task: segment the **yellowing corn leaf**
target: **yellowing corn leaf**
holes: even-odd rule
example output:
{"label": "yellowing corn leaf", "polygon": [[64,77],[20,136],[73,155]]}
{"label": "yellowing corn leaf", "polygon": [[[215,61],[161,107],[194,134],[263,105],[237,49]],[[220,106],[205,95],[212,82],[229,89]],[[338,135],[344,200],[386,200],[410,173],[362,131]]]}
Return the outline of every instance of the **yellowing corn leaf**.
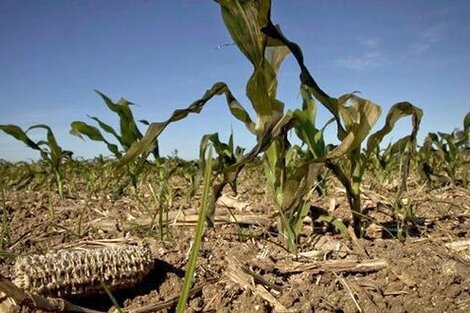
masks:
{"label": "yellowing corn leaf", "polygon": [[254,67],[254,70],[247,84],[247,96],[250,100],[254,109],[258,116],[256,124],[256,133],[260,135],[271,125],[281,117],[284,107],[283,103],[275,99],[277,86],[276,74],[282,62],[290,51],[281,42],[274,39],[270,39],[260,30],[268,24],[271,4],[269,0],[261,0],[257,1],[251,0],[244,1],[232,0],[218,0],[217,2],[221,5],[222,15],[226,26],[231,36],[243,54],[247,57]]}
{"label": "yellowing corn leaf", "polygon": [[347,124],[345,125],[346,135],[338,146],[329,152],[325,158],[328,159],[340,157],[353,150],[360,147],[361,144],[369,134],[373,126],[377,121],[381,113],[381,107],[367,100],[354,95],[349,95],[350,99],[352,102],[351,110],[345,107],[341,107],[340,110],[347,119]]}

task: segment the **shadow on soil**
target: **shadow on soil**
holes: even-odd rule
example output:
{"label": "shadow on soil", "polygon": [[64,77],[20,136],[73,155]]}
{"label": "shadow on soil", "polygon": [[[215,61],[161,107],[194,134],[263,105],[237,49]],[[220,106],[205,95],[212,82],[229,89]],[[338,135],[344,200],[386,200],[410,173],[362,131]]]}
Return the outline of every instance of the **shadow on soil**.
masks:
{"label": "shadow on soil", "polygon": [[[168,273],[173,273],[180,277],[184,277],[185,273],[184,271],[168,263],[161,260],[155,259],[154,267],[152,270],[137,287],[113,292],[113,296],[122,308],[125,299],[132,298],[150,293],[153,290],[158,290],[159,286],[164,282],[167,277]],[[95,295],[80,297],[70,297],[66,299],[76,305],[82,306],[91,309],[102,311],[108,311],[113,305],[111,299],[105,294],[98,294],[100,295]]]}

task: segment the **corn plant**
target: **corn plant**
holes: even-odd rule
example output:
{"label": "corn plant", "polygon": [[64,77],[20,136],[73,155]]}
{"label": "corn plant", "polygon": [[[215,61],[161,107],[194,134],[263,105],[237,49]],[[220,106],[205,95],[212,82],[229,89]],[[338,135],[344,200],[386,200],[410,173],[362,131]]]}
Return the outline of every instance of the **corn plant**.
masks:
{"label": "corn plant", "polygon": [[218,133],[206,135],[201,139],[200,150],[200,160],[202,160],[207,151],[208,147],[212,147],[218,156],[213,161],[213,166],[212,164],[213,171],[212,175],[213,179],[211,185],[211,193],[208,204],[208,207],[206,211],[206,215],[208,226],[213,226],[213,219],[215,212],[215,205],[217,200],[222,194],[224,188],[228,183],[234,192],[237,192],[237,178],[241,167],[238,167],[235,173],[231,172],[230,175],[224,175],[224,171],[239,162],[243,156],[244,149],[238,146],[234,147],[233,134],[230,135],[228,143],[224,143],[220,141]]}
{"label": "corn plant", "polygon": [[368,164],[366,171],[371,173],[381,181],[375,183],[382,183],[390,180],[394,173],[396,173],[400,166],[402,160],[402,156],[405,155],[410,140],[409,136],[406,136],[394,142],[390,142],[386,147],[382,149],[378,146],[372,153],[370,156]]}
{"label": "corn plant", "polygon": [[[169,123],[184,118],[190,113],[199,113],[207,102],[216,95],[225,95],[230,111],[235,118],[244,123],[248,130],[256,136],[257,142],[255,146],[233,163],[225,165],[224,169],[218,172],[222,187],[229,182],[233,182],[244,165],[253,160],[260,154],[268,150],[272,144],[282,144],[287,133],[295,123],[295,118],[292,113],[284,114],[284,104],[276,98],[277,82],[277,73],[290,48],[281,41],[262,32],[266,26],[272,24],[269,18],[270,12],[270,1],[264,1],[234,1],[224,0],[219,2],[225,24],[231,36],[241,51],[253,65],[253,72],[247,83],[247,95],[257,116],[255,123],[224,83],[217,83],[200,99],[196,101],[186,109],[175,111],[171,117],[165,122],[151,124],[146,134],[141,141],[133,145],[123,158],[123,162],[129,162],[139,155],[148,151],[152,143]],[[316,177],[320,166],[316,164],[304,164],[301,170],[297,170],[298,179],[291,182],[287,190],[291,190],[300,179],[305,182],[303,187],[296,193],[288,196],[282,206],[289,210],[297,204],[313,184],[312,177]],[[342,151],[347,151],[356,133],[365,127],[357,127],[355,131],[348,136],[346,141],[340,145],[330,157],[342,155]],[[280,160],[273,163],[283,166],[285,157],[281,155]],[[212,207],[219,193],[214,191],[214,198],[211,202]],[[305,85],[305,92],[311,94],[311,87]],[[276,174],[276,180],[282,180],[281,176]],[[308,182],[302,176],[307,174]],[[213,214],[212,210],[208,210],[209,215]],[[280,167],[276,172],[283,172]]]}
{"label": "corn plant", "polygon": [[11,218],[10,215],[11,213],[8,206],[6,205],[5,196],[5,191],[3,185],[0,186],[1,190],[2,199],[1,208],[1,225],[2,225],[0,233],[0,258],[1,260],[2,256],[1,252],[5,251],[6,249],[10,244],[10,222]]}
{"label": "corn plant", "polygon": [[[361,229],[360,184],[362,175],[361,144],[367,137],[380,115],[381,110],[379,106],[354,94],[349,94],[336,98],[330,97],[318,86],[305,65],[300,47],[286,38],[282,33],[279,26],[274,26],[270,18],[270,0],[251,1],[219,0],[223,19],[229,33],[237,46],[253,66],[253,72],[247,83],[246,90],[247,96],[257,116],[255,123],[224,83],[217,83],[199,99],[186,109],[178,110],[165,122],[151,124],[147,132],[140,142],[135,143],[123,158],[123,162],[129,162],[140,154],[145,153],[164,128],[170,123],[185,117],[190,113],[199,113],[207,102],[216,95],[225,95],[230,111],[235,118],[242,122],[257,139],[256,145],[232,164],[226,165],[219,175],[222,182],[235,181],[240,170],[259,155],[266,152],[267,167],[272,173],[270,184],[273,188],[276,197],[281,200],[275,213],[295,217],[292,221],[296,226],[305,209],[300,208],[300,204],[316,183],[316,179],[323,165],[327,165],[346,187],[351,207],[354,214],[354,222],[357,232]],[[290,51],[299,63],[301,71],[300,78],[304,101],[308,97],[312,102],[315,97],[331,112],[338,128],[339,145],[328,151],[318,142],[318,133],[311,119],[305,118],[303,114],[312,115],[312,112],[284,112],[284,104],[276,98],[277,82],[277,73],[283,61]],[[303,134],[304,144],[310,144],[309,151],[300,153],[298,148],[291,148],[287,140],[287,134],[296,124],[298,128],[297,132]],[[287,237],[295,239],[295,232],[290,231],[292,225],[287,226],[289,218],[279,225],[281,234],[292,233]],[[345,172],[336,161],[348,157],[349,169]],[[374,139],[389,132],[389,125],[384,128]],[[370,141],[378,146],[379,140]]]}
{"label": "corn plant", "polygon": [[470,112],[468,112],[464,119],[462,131],[454,131],[451,133],[446,133],[440,132],[434,133],[432,132],[428,134],[420,151],[422,164],[422,168],[429,181],[431,181],[431,175],[440,176],[441,168],[445,172],[447,180],[454,185],[460,182],[467,186],[467,177],[465,177],[466,172],[465,169],[461,178],[457,176],[457,169],[462,166],[467,167],[468,165],[465,159],[465,150],[469,148],[470,134]]}
{"label": "corn plant", "polygon": [[[257,139],[257,144],[246,153],[241,156],[233,163],[224,163],[224,168],[219,170],[218,178],[220,189],[227,184],[235,181],[238,174],[245,165],[267,149],[275,136],[289,120],[289,118],[283,118],[283,103],[276,99],[276,90],[277,84],[276,73],[289,50],[274,40],[268,40],[268,37],[261,32],[261,26],[266,24],[269,6],[263,8],[262,14],[258,14],[258,7],[251,1],[242,2],[236,1],[219,1],[225,23],[232,37],[242,52],[249,60],[254,68],[252,75],[247,83],[247,95],[257,115],[255,122],[234,96],[226,84],[221,82],[214,84],[202,97],[191,104],[188,108],[175,111],[168,120],[158,123],[152,123],[142,139],[131,147],[121,161],[122,164],[126,164],[147,151],[152,147],[152,143],[169,124],[185,118],[191,113],[200,113],[206,103],[216,95],[225,95],[230,112],[238,120],[244,123],[247,128]],[[217,196],[221,192],[214,192],[210,201],[208,218],[210,221]]]}
{"label": "corn plant", "polygon": [[[403,116],[414,115],[412,137],[415,138],[421,114],[421,110],[408,103],[399,103],[393,106],[387,117],[386,125],[379,131],[369,137],[367,144],[368,148],[364,156],[361,152],[361,144],[366,139],[381,113],[381,108],[370,101],[359,97],[354,94],[347,94],[337,98],[331,97],[319,87],[304,62],[304,58],[300,47],[295,43],[287,39],[282,33],[279,27],[270,22],[263,28],[263,32],[272,38],[280,41],[288,47],[296,59],[300,69],[300,80],[310,93],[326,107],[332,114],[337,126],[337,136],[340,141],[339,145],[327,153],[326,156],[317,161],[323,161],[344,186],[353,215],[353,223],[357,235],[362,234],[363,220],[360,198],[360,187],[365,163],[372,150],[379,145],[384,136],[391,131],[396,121]],[[338,162],[343,156],[347,158],[346,162]],[[346,163],[346,169],[342,164]],[[418,121],[417,126],[414,121]]]}
{"label": "corn plant", "polygon": [[[24,132],[19,126],[8,124],[10,125],[0,125],[0,130],[1,130],[18,140],[24,143],[29,147],[40,152],[41,159],[47,166],[47,170],[53,177],[53,179],[58,189],[58,192],[61,197],[63,196],[63,184],[62,161],[66,158],[71,156],[72,152],[64,150],[59,146],[53,133],[51,128],[49,126],[42,124],[34,125],[30,127]],[[46,140],[42,140],[35,142],[28,137],[27,133],[34,129],[46,129]]]}
{"label": "corn plant", "polygon": [[[222,15],[231,36],[241,51],[252,63],[254,71],[247,84],[247,95],[258,115],[255,131],[258,141],[254,155],[266,152],[268,165],[271,173],[271,185],[277,198],[282,199],[278,204],[277,214],[286,214],[294,219],[283,219],[279,225],[281,234],[288,234],[291,249],[295,232],[291,226],[297,225],[306,208],[300,208],[300,204],[313,186],[323,163],[328,160],[340,157],[357,148],[378,117],[380,111],[378,107],[370,102],[353,95],[344,96],[339,100],[353,98],[358,104],[355,112],[357,117],[354,124],[350,115],[351,129],[343,130],[340,138],[341,142],[338,147],[320,156],[320,150],[325,148],[319,144],[314,125],[307,126],[313,119],[303,118],[300,111],[283,113],[283,103],[276,99],[277,73],[282,62],[290,50],[298,60],[301,56],[300,48],[286,39],[281,33],[279,28],[270,21],[270,1],[226,1],[218,1],[222,9]],[[337,123],[340,119],[339,114],[351,114],[348,109],[338,105],[338,100],[328,97],[314,82],[312,76],[307,76],[311,79],[301,79],[304,100],[312,102],[312,95],[318,98],[318,93],[334,102],[329,108],[335,111]],[[298,125],[306,143],[310,143],[310,151],[316,152],[295,157],[295,151],[300,152],[297,148],[290,149],[286,134],[294,125]],[[304,115],[314,115],[312,107],[307,111],[304,104]],[[305,72],[309,75],[305,66],[301,67]],[[242,164],[245,157],[237,164]],[[301,159],[301,163],[294,166]]]}
{"label": "corn plant", "polygon": [[152,219],[151,227],[153,227],[154,222],[158,216],[159,235],[162,240],[167,240],[170,236],[170,231],[168,225],[169,222],[168,213],[171,209],[173,205],[174,196],[174,192],[169,181],[171,177],[176,171],[178,169],[179,163],[174,159],[170,158],[166,160],[162,158],[156,161],[158,182],[158,187],[156,192],[150,183],[149,186],[152,196],[158,208]]}
{"label": "corn plant", "polygon": [[[108,97],[100,92],[96,91],[110,110],[118,115],[120,127],[119,132],[112,127],[96,117],[89,117],[97,122],[100,128],[105,132],[113,136],[118,141],[120,148],[115,144],[106,139],[98,128],[81,121],[75,121],[71,123],[71,129],[70,133],[83,139],[83,135],[87,137],[91,140],[105,143],[108,149],[117,159],[121,159],[122,155],[136,142],[140,140],[143,136],[138,128],[130,107],[133,104],[125,99],[122,99],[115,103]],[[157,160],[159,157],[157,140],[153,144],[152,149],[130,164],[127,168],[127,172],[129,180],[120,186],[120,193],[129,182],[136,188],[138,176],[142,173],[147,157],[152,153]],[[148,121],[142,120],[141,122],[148,125]]]}
{"label": "corn plant", "polygon": [[413,216],[412,206],[409,199],[403,197],[407,187],[407,181],[409,176],[412,160],[416,158],[417,154],[416,147],[417,135],[423,114],[422,110],[407,102],[403,102],[395,105],[391,108],[387,117],[385,125],[380,131],[371,136],[372,142],[368,143],[367,151],[370,155],[371,150],[378,149],[378,145],[382,140],[384,136],[392,130],[395,123],[401,118],[407,116],[411,116],[412,122],[412,129],[411,134],[402,138],[392,145],[390,150],[395,150],[400,152],[404,156],[400,158],[401,178],[401,184],[398,189],[392,209],[397,225],[397,236],[399,240],[402,240],[407,229],[407,225]]}
{"label": "corn plant", "polygon": [[280,238],[291,252],[296,252],[298,239],[303,221],[310,210],[309,196],[317,186],[319,182],[318,178],[322,170],[323,164],[315,161],[327,155],[327,147],[324,141],[323,134],[325,129],[333,120],[329,121],[322,129],[317,129],[315,123],[317,108],[314,100],[308,92],[305,86],[301,86],[301,94],[303,98],[303,108],[285,114],[292,118],[294,130],[297,136],[302,142],[302,146],[292,145],[287,138],[287,131],[276,138],[264,154],[264,167],[268,185],[272,195]]}
{"label": "corn plant", "polygon": [[183,163],[182,167],[180,167],[183,177],[189,186],[189,191],[185,193],[185,202],[190,204],[191,199],[194,197],[200,184],[201,179],[202,175],[198,163],[193,161]]}

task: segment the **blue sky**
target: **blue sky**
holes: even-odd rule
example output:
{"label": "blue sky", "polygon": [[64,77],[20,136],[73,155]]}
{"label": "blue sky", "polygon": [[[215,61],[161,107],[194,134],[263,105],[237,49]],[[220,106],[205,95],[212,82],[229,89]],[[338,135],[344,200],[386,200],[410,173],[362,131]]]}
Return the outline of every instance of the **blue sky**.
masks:
{"label": "blue sky", "polygon": [[[116,126],[116,118],[92,90],[97,89],[116,100],[123,97],[137,104],[134,108],[135,118],[156,121],[166,120],[174,109],[185,107],[198,98],[217,81],[225,81],[244,106],[252,112],[250,104],[245,96],[245,84],[252,71],[251,66],[235,46],[216,47],[232,42],[221,18],[219,6],[213,1],[188,0],[184,1],[157,0],[113,1],[83,0],[69,1],[1,0],[0,8],[0,124],[13,123],[25,128],[43,122],[53,128],[60,144],[80,156],[90,158],[99,154],[109,155],[104,144],[79,139],[69,134],[69,124],[75,120],[87,121],[87,115],[96,116]],[[377,125],[382,125],[385,114],[393,103],[408,100],[425,111],[420,138],[430,131],[450,131],[461,126],[464,116],[470,109],[470,2],[466,0],[435,1],[431,0],[397,1],[379,1],[273,0],[272,20],[280,25],[287,37],[301,45],[308,67],[322,88],[334,97],[357,90],[365,97],[383,106],[383,116]],[[183,158],[196,158],[201,135],[218,131],[225,140],[233,129],[236,143],[249,148],[255,141],[239,122],[230,116],[223,98],[216,98],[206,106],[202,113],[170,126],[160,139],[161,154],[170,154],[175,148]],[[298,91],[298,67],[290,56],[281,68],[279,94],[287,109],[298,107],[301,102]],[[15,160],[38,159],[38,154],[0,132],[0,159]],[[397,139],[410,131],[410,123],[407,119],[399,124],[391,139]],[[321,124],[330,117],[322,108],[318,119]],[[38,140],[44,137],[38,130],[30,135]],[[334,141],[334,126],[326,139]]]}

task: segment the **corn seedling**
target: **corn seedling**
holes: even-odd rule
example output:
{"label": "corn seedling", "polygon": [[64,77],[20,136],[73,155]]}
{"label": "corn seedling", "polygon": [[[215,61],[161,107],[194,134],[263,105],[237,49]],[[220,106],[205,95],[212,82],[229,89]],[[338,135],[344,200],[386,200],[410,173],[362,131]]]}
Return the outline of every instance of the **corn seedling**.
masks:
{"label": "corn seedling", "polygon": [[276,214],[278,218],[278,230],[288,249],[292,252],[296,252],[298,236],[304,219],[310,210],[309,196],[318,185],[318,181],[323,165],[315,161],[325,156],[327,151],[323,137],[324,129],[333,121],[330,121],[320,130],[315,127],[315,121],[317,109],[316,104],[304,88],[300,88],[303,99],[303,109],[286,113],[295,120],[294,125],[295,132],[304,147],[296,145],[291,145],[287,138],[287,132],[276,138],[266,152],[264,158],[265,175],[272,194]]}
{"label": "corn seedling", "polygon": [[[10,247],[10,213],[7,206],[5,202],[5,191],[3,187],[2,188],[2,198],[1,209],[2,207],[1,214],[1,226],[2,224],[0,235],[0,252],[4,252],[9,245]],[[2,257],[2,255],[0,255],[0,260]]]}
{"label": "corn seedling", "polygon": [[194,240],[190,248],[190,254],[187,266],[181,294],[177,305],[176,312],[180,313],[185,312],[186,305],[194,276],[198,256],[204,232],[204,228],[206,217],[206,212],[209,203],[210,187],[212,180],[212,151],[209,146],[207,157],[200,161],[203,163],[204,179],[204,187],[198,217],[197,223],[194,236]]}
{"label": "corn seedling", "polygon": [[[63,175],[61,165],[64,158],[72,156],[72,152],[63,150],[58,144],[52,130],[49,126],[41,124],[30,126],[25,132],[19,127],[15,125],[0,125],[0,130],[2,130],[16,139],[24,143],[31,148],[40,152],[40,155],[44,163],[46,164],[50,174],[52,175],[61,197],[63,196]],[[33,129],[44,129],[47,131],[46,140],[35,142],[28,137],[27,132]]]}
{"label": "corn seedling", "polygon": [[452,184],[462,183],[465,184],[467,171],[464,170],[460,179],[457,175],[457,169],[463,165],[468,168],[468,163],[465,151],[469,148],[470,132],[470,112],[468,112],[464,119],[462,131],[455,131],[449,134],[441,132],[428,134],[420,151],[421,162],[423,171],[430,183],[432,179],[431,175],[443,177],[439,173],[444,171],[448,181]]}
{"label": "corn seedling", "polygon": [[237,181],[238,174],[241,169],[239,166],[235,172],[228,172],[232,175],[224,175],[224,171],[239,162],[243,155],[244,149],[240,147],[234,147],[233,134],[230,135],[229,140],[227,144],[220,141],[219,136],[216,132],[215,134],[212,134],[203,136],[200,146],[200,158],[202,161],[209,146],[213,147],[217,155],[212,166],[213,170],[211,188],[211,193],[208,207],[206,211],[207,222],[209,226],[213,226],[213,220],[215,212],[215,205],[217,200],[222,194],[224,188],[228,183],[234,192],[237,192]]}
{"label": "corn seedling", "polygon": [[198,163],[192,162],[186,162],[181,169],[183,178],[185,179],[189,186],[189,190],[190,191],[185,194],[185,201],[188,205],[190,203],[191,199],[195,196],[201,181],[202,176]]}
{"label": "corn seedling", "polygon": [[149,185],[150,190],[155,203],[158,209],[155,213],[152,219],[151,227],[153,227],[154,221],[158,215],[158,225],[160,237],[163,241],[170,237],[170,231],[168,225],[169,222],[168,213],[171,209],[173,205],[174,192],[169,181],[172,175],[174,174],[178,167],[178,163],[174,162],[170,159],[164,160],[162,159],[157,161],[158,171],[158,188],[156,193],[153,187]]}
{"label": "corn seedling", "polygon": [[[96,122],[103,131],[113,136],[119,143],[121,148],[107,140],[98,128],[81,121],[75,121],[71,123],[71,128],[70,133],[81,138],[85,136],[91,140],[105,143],[108,149],[117,159],[121,159],[123,152],[127,151],[132,145],[143,137],[137,125],[130,107],[133,104],[125,99],[122,99],[115,103],[108,97],[98,91],[96,91],[104,101],[107,106],[110,110],[118,115],[119,119],[120,129],[118,133],[113,127],[96,117],[89,117]],[[128,181],[124,182],[124,184],[120,186],[119,190],[120,194],[126,186],[130,183],[136,188],[138,177],[142,173],[146,160],[151,152],[157,160],[159,158],[157,141],[153,141],[152,149],[136,160],[128,165],[127,170]],[[148,125],[148,121],[142,120],[141,122]]]}
{"label": "corn seedling", "polygon": [[19,163],[11,164],[7,163],[3,166],[2,171],[0,178],[3,185],[8,187],[15,188],[19,190],[23,189],[27,187],[31,187],[32,183],[42,174],[44,174],[42,169],[36,171],[34,164],[30,164],[26,162],[17,162]]}

